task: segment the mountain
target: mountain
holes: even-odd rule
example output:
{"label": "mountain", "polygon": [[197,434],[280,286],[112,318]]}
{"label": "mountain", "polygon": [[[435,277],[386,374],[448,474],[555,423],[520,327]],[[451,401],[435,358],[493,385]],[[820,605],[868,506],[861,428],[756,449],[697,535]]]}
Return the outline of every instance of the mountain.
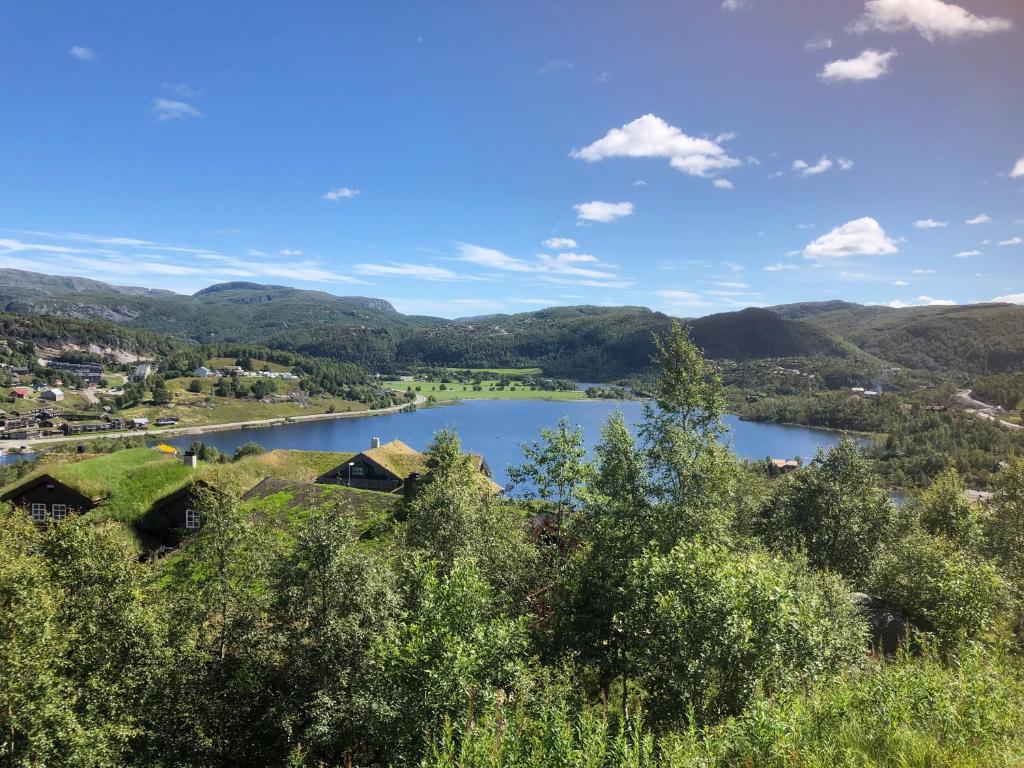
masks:
{"label": "mountain", "polygon": [[[324,292],[245,282],[214,284],[190,296],[142,288],[122,287],[83,278],[50,276],[15,270],[0,270],[0,311],[18,314],[108,320],[129,328],[158,332],[193,341],[254,343],[359,364],[378,372],[415,364],[466,367],[542,367],[548,374],[608,381],[647,369],[653,353],[653,335],[664,333],[673,318],[642,307],[558,307],[518,314],[449,319],[401,315],[388,301],[367,297],[342,297]],[[983,305],[897,309],[829,300],[744,310],[685,320],[696,343],[713,359],[834,357],[965,375],[1012,370],[1024,367],[1024,307],[1013,305]]]}
{"label": "mountain", "polygon": [[[894,309],[889,307],[850,305],[829,308],[806,315],[807,322],[836,336],[846,339],[867,353],[905,367],[967,375],[1013,371],[1024,367],[1024,306],[1008,304],[978,304],[961,306],[935,306]],[[792,311],[783,307],[783,317]]]}

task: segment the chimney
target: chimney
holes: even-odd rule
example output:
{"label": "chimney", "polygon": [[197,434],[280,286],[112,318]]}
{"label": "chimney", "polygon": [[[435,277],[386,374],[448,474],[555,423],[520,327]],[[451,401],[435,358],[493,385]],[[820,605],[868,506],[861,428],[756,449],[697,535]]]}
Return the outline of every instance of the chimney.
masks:
{"label": "chimney", "polygon": [[186,451],[184,454],[184,461],[185,465],[191,468],[195,469],[197,466],[197,456],[195,452],[191,451]]}
{"label": "chimney", "polygon": [[372,437],[370,441],[370,448],[372,449],[379,448],[381,444],[379,437]]}

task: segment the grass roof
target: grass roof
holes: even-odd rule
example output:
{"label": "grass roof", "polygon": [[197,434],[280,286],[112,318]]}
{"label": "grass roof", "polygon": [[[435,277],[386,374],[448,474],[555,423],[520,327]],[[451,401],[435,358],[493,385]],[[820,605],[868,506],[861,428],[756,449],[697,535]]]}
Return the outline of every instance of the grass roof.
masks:
{"label": "grass roof", "polygon": [[426,462],[424,455],[399,440],[394,440],[376,448],[371,448],[362,454],[403,481],[414,472],[424,474],[427,470]]}
{"label": "grass roof", "polygon": [[245,494],[244,501],[252,512],[286,527],[303,522],[313,510],[328,509],[351,519],[357,531],[361,533],[384,519],[390,518],[401,501],[401,497],[396,495],[350,488],[345,486],[295,482],[278,478],[267,478]]}

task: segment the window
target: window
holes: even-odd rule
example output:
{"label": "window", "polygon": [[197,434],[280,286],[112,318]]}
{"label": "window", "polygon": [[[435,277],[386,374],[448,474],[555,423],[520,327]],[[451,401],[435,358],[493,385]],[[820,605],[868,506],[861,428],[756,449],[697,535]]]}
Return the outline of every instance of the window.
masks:
{"label": "window", "polygon": [[68,514],[67,506],[63,504],[51,504],[51,516],[54,521],[60,521],[66,518]]}
{"label": "window", "polygon": [[362,465],[355,465],[351,467],[351,473],[352,477],[363,477],[365,473],[365,467]]}
{"label": "window", "polygon": [[185,514],[185,525],[186,529],[196,529],[200,528],[200,513],[196,510],[190,509],[186,509]]}
{"label": "window", "polygon": [[46,519],[47,508],[45,503],[31,503],[31,516],[33,521],[37,523],[43,523]]}

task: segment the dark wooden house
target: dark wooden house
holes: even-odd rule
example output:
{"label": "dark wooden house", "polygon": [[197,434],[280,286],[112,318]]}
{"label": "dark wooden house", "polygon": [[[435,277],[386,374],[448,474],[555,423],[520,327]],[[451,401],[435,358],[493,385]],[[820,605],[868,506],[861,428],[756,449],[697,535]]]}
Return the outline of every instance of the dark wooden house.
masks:
{"label": "dark wooden house", "polygon": [[98,502],[48,474],[42,474],[13,488],[0,496],[0,501],[9,502],[14,506],[25,510],[35,522],[40,523],[51,521],[58,522],[71,514],[81,514],[93,508]]}
{"label": "dark wooden house", "polygon": [[215,492],[212,486],[202,481],[195,481],[188,484],[156,501],[144,517],[142,523],[144,528],[154,532],[166,532],[166,538],[177,540],[189,533],[199,530],[202,524],[200,502],[203,495]]}
{"label": "dark wooden house", "polygon": [[[378,439],[374,438],[369,449],[336,466],[316,479],[316,483],[344,485],[359,489],[392,493],[402,491],[409,492],[417,479],[428,472],[425,455],[396,439],[381,446]],[[475,469],[480,472],[489,488],[496,493],[502,490],[491,478],[491,470],[481,455],[473,454],[470,459]]]}

